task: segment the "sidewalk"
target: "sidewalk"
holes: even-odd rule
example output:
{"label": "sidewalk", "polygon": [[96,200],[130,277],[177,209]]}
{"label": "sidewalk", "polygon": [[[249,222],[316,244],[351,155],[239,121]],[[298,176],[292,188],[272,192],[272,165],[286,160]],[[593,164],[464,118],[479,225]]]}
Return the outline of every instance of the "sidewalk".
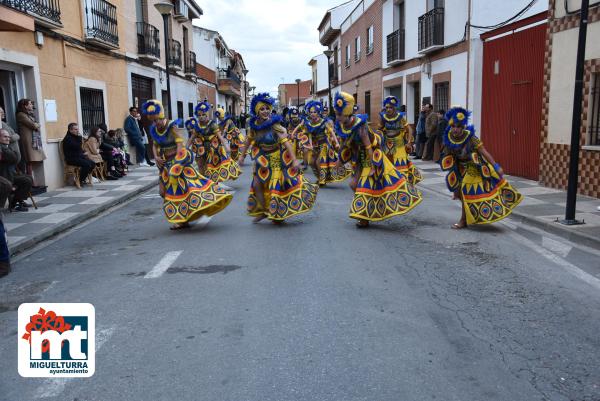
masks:
{"label": "sidewalk", "polygon": [[[158,181],[158,175],[155,167],[146,167],[144,168],[132,168],[127,176],[115,181],[105,181],[90,186],[89,184],[80,189],[73,186],[68,186],[33,197],[39,209],[29,208],[29,212],[3,212],[2,219],[7,231],[9,248],[11,255],[21,252],[36,245],[40,242],[85,221],[114,206],[123,202],[156,185]],[[30,198],[26,202],[31,203]]]}
{"label": "sidewalk", "polygon": [[[566,196],[566,191],[559,190],[541,186],[535,181],[513,176],[505,175],[509,182],[524,195],[524,199],[513,211],[512,217],[524,223],[531,225],[579,244],[594,248],[600,249],[600,212],[597,208],[600,204],[600,199],[578,195],[576,206],[576,220],[585,220],[585,224],[573,226],[567,226],[556,222],[565,218]],[[439,165],[430,161],[412,160],[415,165],[421,170],[424,179],[419,186],[450,197],[451,195],[446,186],[445,181],[446,173],[442,171]]]}

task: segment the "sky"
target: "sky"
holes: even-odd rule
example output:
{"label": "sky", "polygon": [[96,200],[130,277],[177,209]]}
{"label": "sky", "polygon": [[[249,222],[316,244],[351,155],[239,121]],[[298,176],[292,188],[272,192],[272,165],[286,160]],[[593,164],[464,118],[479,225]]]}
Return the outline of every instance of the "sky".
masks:
{"label": "sky", "polygon": [[228,47],[240,53],[249,72],[247,78],[251,86],[256,86],[256,92],[269,92],[276,96],[278,84],[284,83],[292,83],[298,78],[304,80],[311,79],[311,68],[308,64],[311,58],[321,53],[325,48],[318,42],[319,34],[317,28],[328,9],[345,2],[345,0],[234,0],[225,1],[195,0],[205,13],[199,19],[194,21],[194,25],[218,31],[227,43]]}

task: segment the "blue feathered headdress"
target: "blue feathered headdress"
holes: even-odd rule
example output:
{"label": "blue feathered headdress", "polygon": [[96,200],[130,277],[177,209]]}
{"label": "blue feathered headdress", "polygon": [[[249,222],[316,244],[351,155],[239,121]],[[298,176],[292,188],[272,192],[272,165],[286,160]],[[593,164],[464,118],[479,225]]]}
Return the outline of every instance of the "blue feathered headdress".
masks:
{"label": "blue feathered headdress", "polygon": [[210,110],[212,106],[211,105],[211,104],[206,101],[205,101],[197,104],[195,108],[195,115],[198,116],[201,114],[207,114]]}
{"label": "blue feathered headdress", "polygon": [[471,112],[464,108],[460,106],[455,106],[450,109],[445,115],[445,117],[448,121],[448,126],[454,126],[458,124],[465,127],[468,126],[469,120],[470,115],[471,117]]}
{"label": "blue feathered headdress", "polygon": [[191,117],[185,121],[185,128],[189,131],[196,130],[194,131],[199,131],[199,128],[198,121],[195,117]]}
{"label": "blue feathered headdress", "polygon": [[160,119],[164,118],[164,108],[162,104],[159,100],[152,99],[145,102],[142,106],[141,110],[142,114],[146,115],[149,120]]}
{"label": "blue feathered headdress", "polygon": [[309,113],[314,110],[315,111],[320,114],[322,111],[322,106],[321,102],[313,100],[310,100],[306,105],[305,110]]}
{"label": "blue feathered headdress", "polygon": [[252,99],[250,107],[251,108],[250,112],[254,115],[258,114],[257,108],[259,108],[260,103],[265,103],[268,107],[273,108],[274,102],[275,104],[275,99],[270,96],[269,93],[257,93]]}
{"label": "blue feathered headdress", "polygon": [[385,106],[389,104],[391,105],[395,108],[397,108],[399,107],[399,103],[397,98],[394,96],[389,96],[385,98],[383,102],[383,107],[387,107]]}

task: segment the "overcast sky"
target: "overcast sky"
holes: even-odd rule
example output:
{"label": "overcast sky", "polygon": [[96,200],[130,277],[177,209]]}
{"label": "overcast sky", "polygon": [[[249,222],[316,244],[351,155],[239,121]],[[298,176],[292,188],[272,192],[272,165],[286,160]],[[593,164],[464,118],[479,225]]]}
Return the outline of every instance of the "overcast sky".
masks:
{"label": "overcast sky", "polygon": [[318,40],[318,25],[328,9],[346,1],[344,0],[235,0],[224,1],[196,0],[205,14],[195,21],[195,25],[218,31],[225,40],[229,47],[241,53],[248,70],[248,81],[260,91],[267,91],[276,94],[277,87],[281,82],[292,83],[297,78],[304,80],[311,78],[311,69],[308,63],[311,58],[325,50]]}

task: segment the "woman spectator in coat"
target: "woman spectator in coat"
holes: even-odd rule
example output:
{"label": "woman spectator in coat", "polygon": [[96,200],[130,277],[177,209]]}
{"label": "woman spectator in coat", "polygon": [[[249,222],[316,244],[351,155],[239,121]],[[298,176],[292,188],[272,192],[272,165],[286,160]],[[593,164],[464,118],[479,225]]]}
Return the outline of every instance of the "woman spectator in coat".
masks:
{"label": "woman spectator in coat", "polygon": [[26,164],[27,173],[31,173],[33,163],[40,163],[46,159],[42,144],[40,129],[40,125],[36,120],[34,114],[34,103],[29,99],[22,99],[18,101],[16,117],[18,127],[18,131],[20,135],[20,142],[22,150],[22,158]]}
{"label": "woman spectator in coat", "polygon": [[[84,143],[84,150],[87,154],[89,159],[93,161],[97,166],[101,166],[102,163],[106,157],[103,153],[101,149],[101,136],[102,130],[98,127],[93,127],[90,132],[90,134],[87,139]],[[107,156],[107,168],[108,174],[106,178],[109,180],[115,180],[119,177],[115,174],[114,160],[111,155],[109,158]]]}
{"label": "woman spectator in coat", "polygon": [[126,170],[127,165],[126,158],[126,154],[121,147],[122,143],[119,139],[115,130],[109,130],[104,137],[104,142],[113,147],[110,151],[112,156],[114,159],[114,164],[115,168],[120,175],[126,175]]}

